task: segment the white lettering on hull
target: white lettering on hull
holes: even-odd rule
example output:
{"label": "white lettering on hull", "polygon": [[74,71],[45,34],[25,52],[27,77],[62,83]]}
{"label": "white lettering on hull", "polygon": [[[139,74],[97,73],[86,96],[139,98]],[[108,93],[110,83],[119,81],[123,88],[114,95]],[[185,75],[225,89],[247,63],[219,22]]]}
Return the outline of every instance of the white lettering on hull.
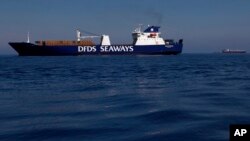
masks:
{"label": "white lettering on hull", "polygon": [[78,46],[78,52],[96,52],[97,51],[96,46]]}
{"label": "white lettering on hull", "polygon": [[134,51],[133,46],[101,46],[100,48],[100,52],[133,52]]}
{"label": "white lettering on hull", "polygon": [[[109,52],[133,52],[134,50],[133,46],[100,46],[100,52],[104,52],[102,53]],[[98,51],[96,46],[78,46],[78,52],[80,53],[82,52],[93,53]]]}

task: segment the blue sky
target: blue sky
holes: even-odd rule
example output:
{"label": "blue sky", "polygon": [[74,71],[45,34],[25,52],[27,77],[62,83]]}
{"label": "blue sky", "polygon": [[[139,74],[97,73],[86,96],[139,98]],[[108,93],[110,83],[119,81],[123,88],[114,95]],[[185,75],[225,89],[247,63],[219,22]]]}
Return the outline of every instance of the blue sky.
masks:
{"label": "blue sky", "polygon": [[250,51],[250,0],[0,0],[0,54],[16,54],[14,50],[8,45],[8,41],[26,41],[26,35],[29,30],[31,37],[31,41],[51,39],[66,39],[75,40],[75,31],[77,28],[100,34],[109,34],[112,43],[132,43],[131,33],[138,24],[151,25],[157,25],[161,26],[162,37],[175,39],[184,38],[184,53],[203,53],[218,52],[225,48],[244,49]]}

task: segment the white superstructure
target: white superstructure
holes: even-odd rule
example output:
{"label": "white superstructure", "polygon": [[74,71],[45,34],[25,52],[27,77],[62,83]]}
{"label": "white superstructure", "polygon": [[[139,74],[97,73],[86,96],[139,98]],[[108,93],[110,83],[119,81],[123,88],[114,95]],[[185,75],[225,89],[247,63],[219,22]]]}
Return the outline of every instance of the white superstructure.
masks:
{"label": "white superstructure", "polygon": [[135,30],[132,34],[134,42],[134,45],[165,45],[165,43],[164,39],[160,37],[160,34],[162,34],[158,31],[159,27],[158,27],[150,26],[152,27],[148,27],[148,29],[147,29],[143,32],[141,31],[141,27],[140,27],[136,29]]}

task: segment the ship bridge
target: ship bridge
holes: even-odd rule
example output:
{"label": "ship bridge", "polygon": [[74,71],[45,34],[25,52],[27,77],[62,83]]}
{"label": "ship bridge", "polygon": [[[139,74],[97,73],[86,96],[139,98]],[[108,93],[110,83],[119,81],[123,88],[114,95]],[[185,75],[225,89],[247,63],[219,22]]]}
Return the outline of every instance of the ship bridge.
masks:
{"label": "ship bridge", "polygon": [[161,38],[159,30],[160,27],[158,26],[149,26],[147,29],[142,32],[141,29],[141,27],[136,28],[134,32],[132,33],[133,39],[133,44],[136,45],[165,45],[164,39],[162,38]]}

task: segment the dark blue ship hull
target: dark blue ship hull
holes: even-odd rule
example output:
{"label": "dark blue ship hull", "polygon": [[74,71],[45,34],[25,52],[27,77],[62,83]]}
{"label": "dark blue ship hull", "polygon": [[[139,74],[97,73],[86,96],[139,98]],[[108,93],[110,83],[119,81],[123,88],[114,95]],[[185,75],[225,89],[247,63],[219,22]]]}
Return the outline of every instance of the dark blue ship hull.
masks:
{"label": "dark blue ship hull", "polygon": [[22,43],[17,43],[13,42],[8,44],[13,47],[18,53],[21,56],[67,56],[88,55],[176,55],[181,53],[182,51],[182,42],[176,43],[172,45],[146,45],[142,46],[126,45],[113,45],[105,46],[101,45],[91,46],[42,46],[30,43],[20,42]]}

